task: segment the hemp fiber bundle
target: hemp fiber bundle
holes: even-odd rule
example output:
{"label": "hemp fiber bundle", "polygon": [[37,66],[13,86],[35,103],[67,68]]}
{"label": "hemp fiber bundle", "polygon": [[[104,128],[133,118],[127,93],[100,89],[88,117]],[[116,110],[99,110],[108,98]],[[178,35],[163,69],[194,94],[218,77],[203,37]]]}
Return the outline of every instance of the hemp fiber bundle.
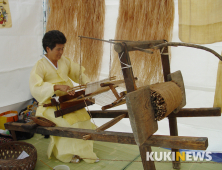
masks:
{"label": "hemp fiber bundle", "polygon": [[[174,17],[174,0],[120,0],[119,13],[117,22],[115,40],[131,40],[135,41],[156,40],[160,40],[164,39],[171,42]],[[141,82],[136,86],[141,86],[163,81],[163,78],[161,60],[159,50],[153,50],[154,54],[149,54],[142,52],[137,51],[129,53],[132,66],[135,77],[139,77],[137,82]],[[117,76],[117,79],[122,79],[120,64],[117,53],[113,52],[114,56],[113,57],[112,69],[111,74]]]}
{"label": "hemp fiber bundle", "polygon": [[159,83],[151,85],[150,84],[151,94],[151,102],[154,109],[155,115],[154,115],[156,120],[161,120],[165,117],[167,116],[178,107],[179,107],[182,101],[182,92],[180,88],[176,83],[172,82],[166,82],[162,83]]}
{"label": "hemp fiber bundle", "polygon": [[210,43],[218,42],[222,41],[222,33],[221,29],[222,25],[222,1],[220,0],[178,0],[179,20],[179,37],[181,41],[189,43],[207,44]]}
{"label": "hemp fiber bundle", "polygon": [[[105,8],[105,0],[49,0],[50,11],[49,16],[47,22],[47,31],[54,30],[59,30],[64,33],[67,39],[67,42],[65,46],[64,55],[72,59],[76,62],[80,63],[80,41],[79,35],[103,39],[104,35]],[[102,59],[103,53],[103,42],[89,39],[82,38],[81,45],[81,65],[86,68],[85,73],[90,79],[92,81],[98,80],[99,75],[101,68]]]}

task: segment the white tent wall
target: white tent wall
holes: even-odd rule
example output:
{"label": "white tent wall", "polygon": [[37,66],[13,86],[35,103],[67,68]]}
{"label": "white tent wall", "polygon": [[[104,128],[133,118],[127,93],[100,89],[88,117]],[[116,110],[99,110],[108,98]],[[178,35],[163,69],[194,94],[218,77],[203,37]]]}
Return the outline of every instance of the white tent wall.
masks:
{"label": "white tent wall", "polygon": [[[42,0],[9,0],[12,17],[12,28],[6,29],[0,29],[0,49],[1,53],[0,72],[1,91],[0,102],[0,112],[8,110],[14,110],[13,108],[23,107],[25,103],[23,103],[31,98],[29,90],[28,81],[31,68],[41,56],[42,52],[41,41],[43,33],[43,24],[42,17],[43,11]],[[172,47],[171,72],[181,70],[183,76],[186,89],[187,108],[213,107],[214,92],[216,83],[216,78],[218,62],[219,60],[211,53],[201,50],[185,47]],[[209,141],[209,146],[207,150],[212,151],[222,151],[222,137],[220,137],[222,132],[222,117],[207,117],[205,118],[178,118],[178,130],[180,136],[193,136],[208,137]],[[105,0],[106,6],[105,27],[104,40],[114,39],[115,35],[116,22],[118,16],[119,0]],[[106,43],[104,45],[104,54],[100,79],[108,77],[109,70],[110,50],[110,44]],[[109,129],[113,131],[132,132],[129,119],[123,119],[117,124]],[[173,35],[173,42],[180,42],[178,35],[178,0],[175,0],[175,19]],[[164,119],[158,123],[159,128],[156,134],[169,135],[168,120]],[[203,45],[216,51],[221,55],[222,47],[222,43],[215,43]],[[104,119],[93,119],[98,127],[110,119]],[[102,108],[97,104],[89,107],[90,110],[97,110]],[[126,105],[115,107],[114,109],[126,109]]]}
{"label": "white tent wall", "polygon": [[0,56],[1,60],[0,65],[0,112],[7,111],[10,107],[10,110],[15,110],[19,111],[26,102],[32,98],[29,90],[29,86],[28,82],[31,69],[38,59],[40,59],[40,55],[42,54],[41,40],[43,35],[43,26],[42,17],[43,19],[42,0],[9,0],[9,5],[11,14],[12,22],[12,28],[4,28],[0,29]]}

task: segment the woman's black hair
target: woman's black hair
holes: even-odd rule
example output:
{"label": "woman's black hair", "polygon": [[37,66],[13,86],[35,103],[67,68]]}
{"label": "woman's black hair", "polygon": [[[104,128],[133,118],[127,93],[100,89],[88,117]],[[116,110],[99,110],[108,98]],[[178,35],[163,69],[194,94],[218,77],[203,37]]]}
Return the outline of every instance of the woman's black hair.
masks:
{"label": "woman's black hair", "polygon": [[57,30],[51,30],[53,31],[49,31],[46,33],[45,34],[42,40],[42,44],[45,51],[46,51],[46,47],[48,47],[52,50],[56,45],[57,44],[64,44],[66,43],[66,39],[65,35],[61,32]]}

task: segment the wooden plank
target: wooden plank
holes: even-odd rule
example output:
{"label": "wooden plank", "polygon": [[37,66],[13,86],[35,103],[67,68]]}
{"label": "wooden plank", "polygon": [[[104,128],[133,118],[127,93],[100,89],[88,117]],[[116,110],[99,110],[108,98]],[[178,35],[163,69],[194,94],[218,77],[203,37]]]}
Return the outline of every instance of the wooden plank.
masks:
{"label": "wooden plank", "polygon": [[151,103],[150,86],[147,86],[132,92],[126,94],[126,101],[129,115],[132,129],[134,134],[135,140],[138,146],[142,145],[149,137],[155,133],[158,129],[157,121],[155,120],[154,111]]}
{"label": "wooden plank", "polygon": [[123,114],[115,118],[104,124],[96,129],[97,132],[106,130],[107,129],[119,122],[119,121],[125,117],[126,117],[126,114]]}
{"label": "wooden plank", "polygon": [[54,112],[56,118],[57,117],[62,116],[68,113],[71,113],[72,112],[83,108],[87,106],[86,105],[88,106],[93,104],[95,103],[91,101],[86,99],[84,103],[84,101],[80,103],[77,105],[71,106],[67,108],[58,110]]}
{"label": "wooden plank", "polygon": [[172,112],[177,113],[181,110],[182,106],[183,108],[186,104],[186,97],[184,83],[181,71],[180,70],[173,73],[169,74],[168,73],[167,79],[168,81],[172,81],[176,83],[180,88],[182,92],[182,101],[180,105]]}
{"label": "wooden plank", "polygon": [[[84,90],[80,90],[80,91],[75,92],[74,96],[70,95],[66,94],[68,95],[59,96],[59,102],[62,103],[69,100],[75,99],[79,96],[81,95],[85,95],[85,91]],[[53,106],[53,104],[51,103],[47,103],[49,104],[44,104],[43,107]],[[56,103],[55,99],[52,99],[52,100],[54,103],[54,105],[57,105],[57,101]]]}
{"label": "wooden plank", "polygon": [[84,107],[86,107],[84,100],[76,100],[78,101],[66,102],[60,103],[60,108],[63,110],[67,108],[69,108],[73,106],[76,106],[82,104],[84,109]]}
{"label": "wooden plank", "polygon": [[62,96],[59,97],[59,102],[62,103],[69,100],[74,99],[82,95],[85,95],[85,90],[79,90],[81,91],[76,91],[74,95],[75,96],[70,95],[66,95]]}
{"label": "wooden plank", "polygon": [[[128,133],[116,132],[106,131],[96,132],[95,130],[83,129],[72,128],[58,127],[46,127],[38,126],[37,128],[33,129],[27,129],[22,126],[25,123],[10,122],[6,123],[5,124],[6,129],[10,130],[37,133],[45,135],[49,135],[65,137],[82,139],[84,135],[90,135],[91,139],[89,140],[100,141],[117,143],[128,144],[136,144],[133,134],[134,133]],[[143,144],[149,147],[152,146],[160,147],[173,148],[187,149],[200,150],[206,150],[206,149],[208,145],[208,139],[205,137],[191,137],[175,136],[153,135]]]}

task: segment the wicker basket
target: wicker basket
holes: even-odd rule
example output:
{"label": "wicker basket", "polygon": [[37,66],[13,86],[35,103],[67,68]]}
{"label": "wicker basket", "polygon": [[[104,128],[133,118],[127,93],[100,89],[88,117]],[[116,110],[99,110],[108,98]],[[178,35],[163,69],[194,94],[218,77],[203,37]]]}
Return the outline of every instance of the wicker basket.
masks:
{"label": "wicker basket", "polygon": [[[36,148],[32,145],[28,143],[24,142],[20,142],[14,141],[16,142],[11,142],[5,143],[0,145],[0,169],[3,170],[34,170],[37,160],[37,152]],[[19,155],[24,151],[30,156],[23,159],[16,159],[20,156]]]}

